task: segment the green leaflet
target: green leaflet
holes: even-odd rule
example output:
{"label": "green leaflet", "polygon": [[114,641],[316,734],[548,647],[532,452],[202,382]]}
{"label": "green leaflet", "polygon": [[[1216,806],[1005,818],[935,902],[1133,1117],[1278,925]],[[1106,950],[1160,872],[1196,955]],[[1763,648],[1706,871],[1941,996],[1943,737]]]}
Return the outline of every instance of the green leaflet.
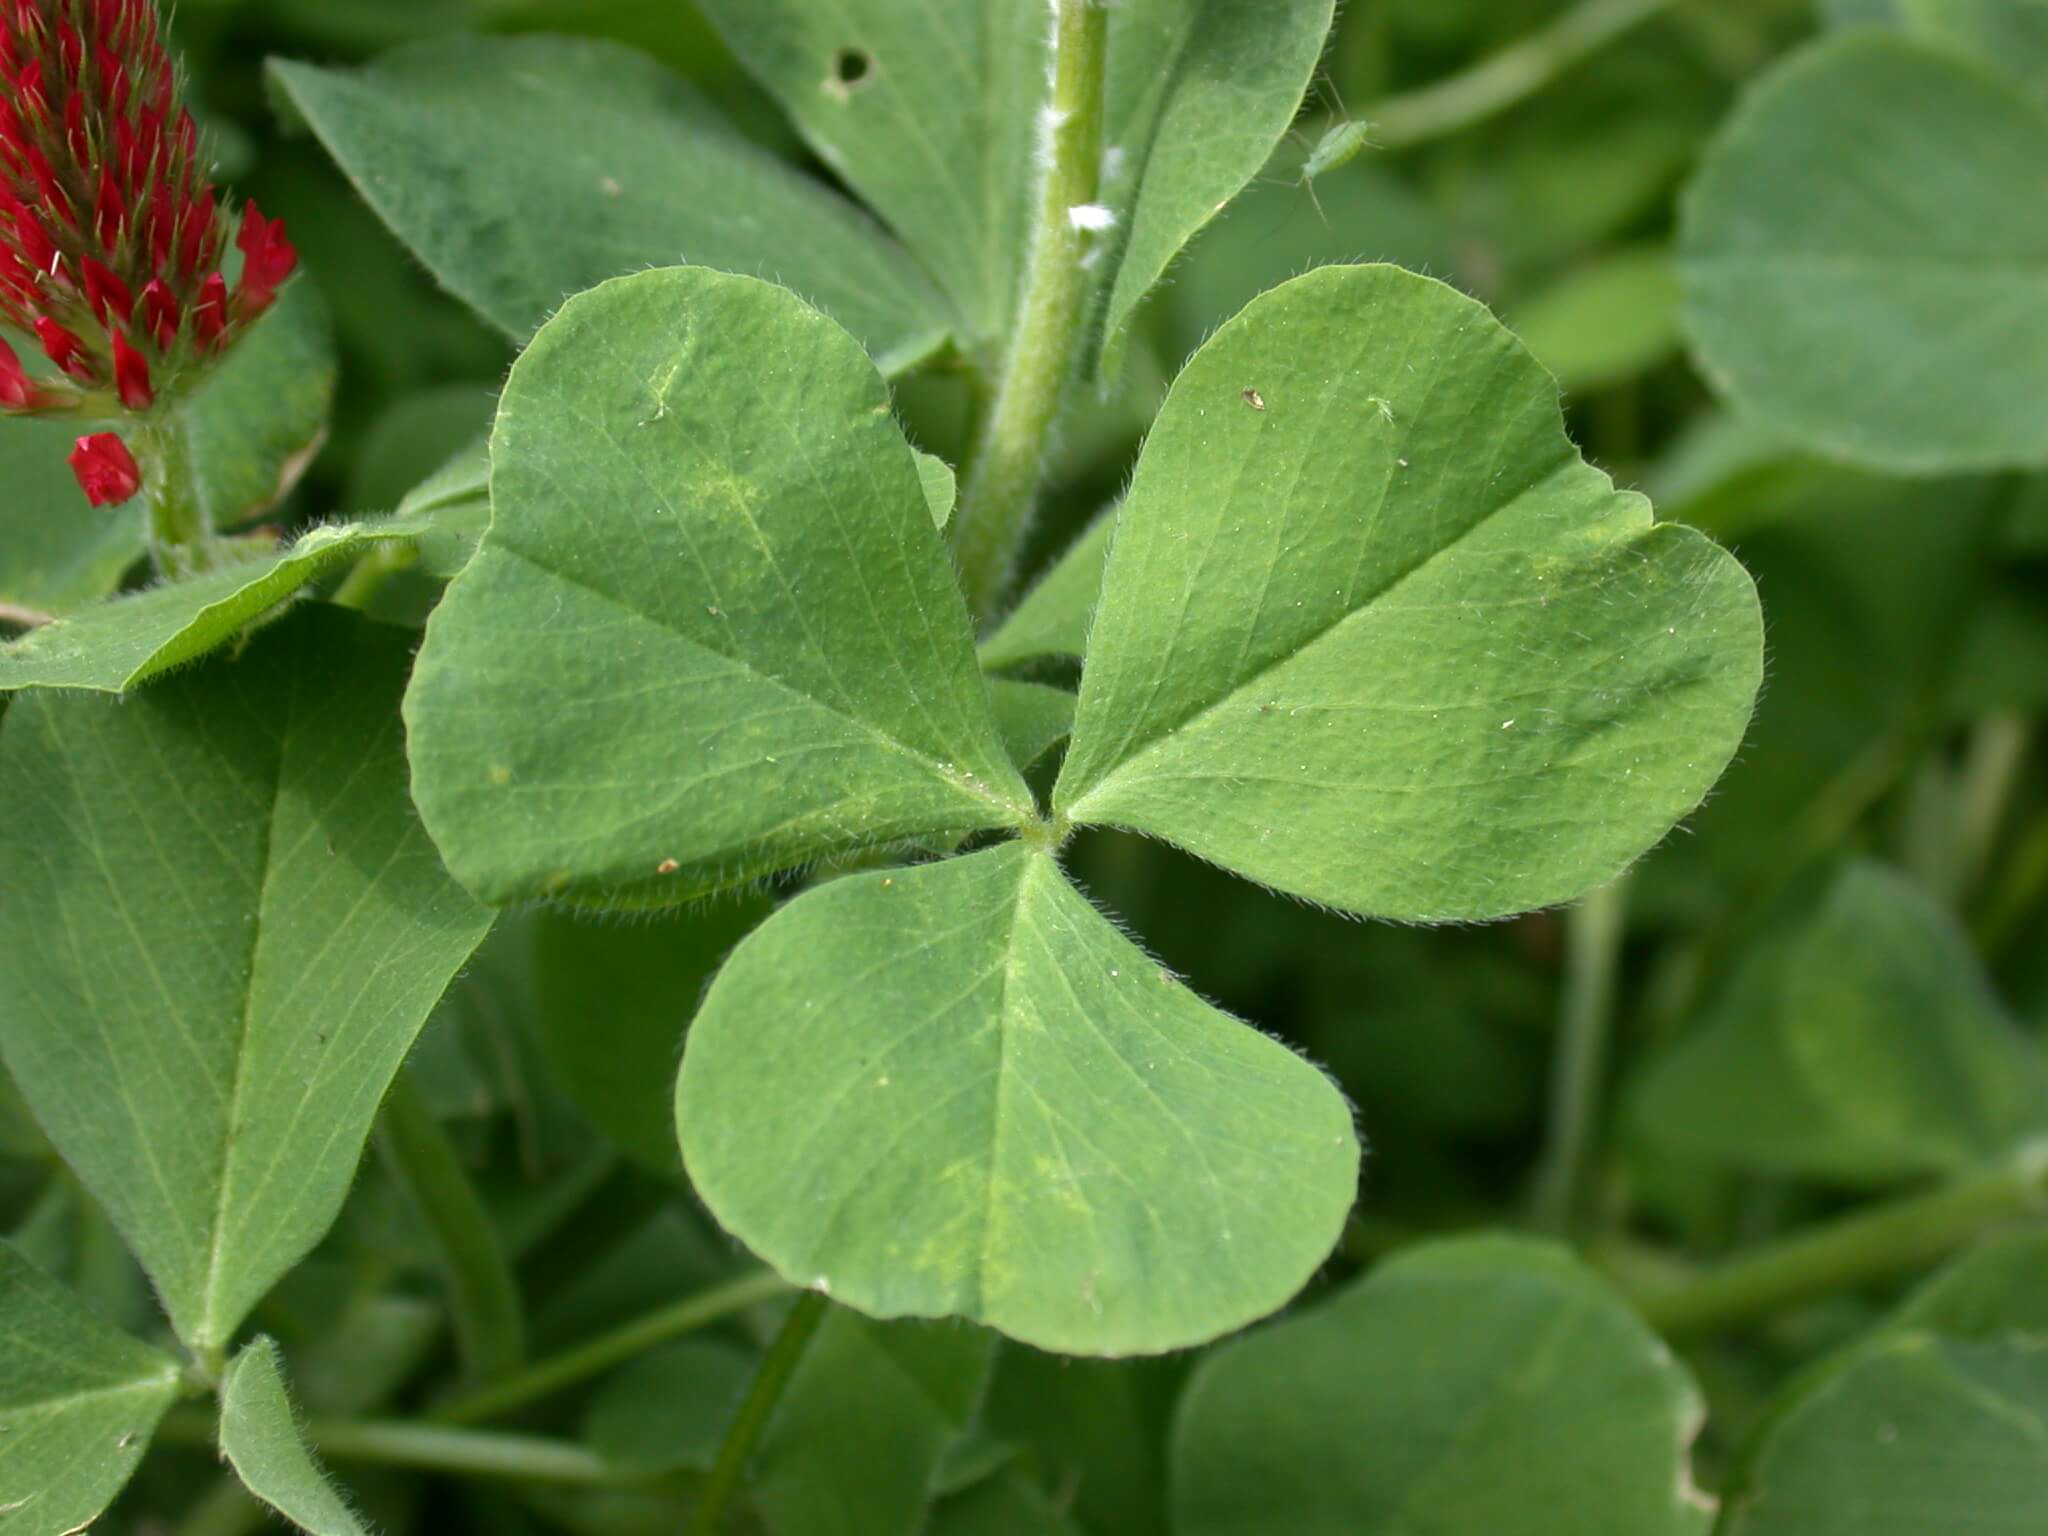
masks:
{"label": "green leaflet", "polygon": [[1973,1342],[1908,1332],[1882,1339],[1793,1386],[1766,1421],[1759,1439],[1724,1495],[1725,1511],[1716,1536],[1922,1536],[1967,1530],[1974,1536],[2033,1536],[2048,1526],[2048,1341]]}
{"label": "green leaflet", "polygon": [[492,441],[492,526],[431,620],[406,703],[415,801],[456,877],[493,903],[547,894],[631,905],[671,903],[808,861],[910,839],[1023,825],[1032,802],[998,740],[962,604],[908,445],[891,417],[886,386],[850,335],[783,289],[702,268],[670,268],[615,280],[568,303],[513,368]]}
{"label": "green leaflet", "polygon": [[195,578],[108,599],[36,629],[0,648],[0,689],[75,688],[122,693],[227,643],[329,570],[382,543],[411,540],[433,530],[428,520],[396,518],[314,528],[266,562],[239,562]]}
{"label": "green leaflet", "polygon": [[777,98],[820,157],[875,211],[953,300],[970,343],[995,344],[1005,337],[1027,247],[1028,188],[1036,113],[1045,93],[1044,45],[1048,14],[1043,0],[955,0],[907,6],[896,0],[700,0],[700,8],[750,69]]}
{"label": "green leaflet", "polygon": [[1180,1536],[1393,1536],[1410,1532],[1507,1533],[1523,1536],[1704,1536],[1714,1507],[1691,1483],[1687,1455],[1705,1408],[1684,1367],[1603,1282],[1561,1248],[1517,1238],[1477,1236],[1405,1251],[1316,1309],[1229,1344],[1201,1363],[1182,1399],[1173,1450],[1174,1531]]}
{"label": "green leaflet", "polygon": [[585,1422],[585,1440],[613,1466],[645,1475],[658,1475],[683,1468],[709,1473],[758,1364],[730,1343],[692,1337],[642,1355],[610,1377],[592,1400]]}
{"label": "green leaflet", "polygon": [[770,1536],[921,1536],[942,1458],[974,1422],[997,1340],[987,1332],[948,1324],[873,1321],[837,1307],[828,1313],[791,1383],[754,1464],[751,1500]]}
{"label": "green leaflet", "polygon": [[[1034,122],[1044,94],[1047,9],[1014,0],[964,0],[907,8],[893,0],[849,0],[824,8],[803,0],[706,0],[703,7],[750,69],[771,89],[821,156],[883,217],[952,296],[977,344],[1002,344],[1021,284],[1033,180]],[[1134,310],[1189,238],[1256,175],[1294,118],[1330,27],[1332,0],[1127,0],[1111,8],[1103,197],[1130,230],[1107,306],[1103,343],[1113,369]]]}
{"label": "green leaflet", "polygon": [[696,1188],[720,1221],[786,1276],[878,1317],[962,1315],[1039,1346],[1071,1353],[1140,1353],[1187,1347],[1277,1309],[1322,1263],[1354,1196],[1358,1147],[1345,1101],[1319,1072],[1283,1047],[1204,1005],[1125,938],[1072,887],[1047,855],[1015,842],[941,863],[845,878],[803,894],[742,944],[713,985],[690,1034],[676,1098],[684,1160]]}
{"label": "green leaflet", "polygon": [[1031,682],[994,677],[989,684],[992,709],[1011,761],[1021,770],[1027,770],[1070,733],[1076,700],[1073,694],[1064,689]]}
{"label": "green leaflet", "polygon": [[273,1340],[260,1336],[238,1354],[227,1370],[221,1388],[220,1444],[222,1453],[251,1492],[311,1536],[369,1536],[368,1528],[333,1488],[299,1432],[285,1385],[280,1354]]}
{"label": "green leaflet", "polygon": [[1167,396],[1119,516],[1055,809],[1071,820],[1149,832],[1268,885],[1355,912],[1418,920],[1484,918],[1566,900],[1616,874],[1697,805],[1740,741],[1761,676],[1761,621],[1753,585],[1731,557],[1690,529],[1652,524],[1648,504],[1582,462],[1564,434],[1552,379],[1482,307],[1438,283],[1391,267],[1323,268],[1256,300],[1197,353]]}
{"label": "green leaflet", "polygon": [[920,481],[925,494],[935,528],[943,533],[951,519],[958,493],[957,479],[951,467],[938,457],[913,449]]}
{"label": "green leaflet", "polygon": [[1650,1072],[1631,1107],[1646,1134],[1696,1156],[1765,1174],[1874,1186],[1969,1170],[2005,1152],[2031,1131],[2048,1128],[2048,1064],[2002,1009],[1958,923],[1906,877],[1877,865],[1855,862],[1842,871],[1815,910],[1769,934],[1735,972],[1702,1027]]}
{"label": "green leaflet", "polygon": [[1111,10],[1110,171],[1122,162],[1124,178],[1106,176],[1105,197],[1128,218],[1129,237],[1109,295],[1098,363],[1105,378],[1116,377],[1135,311],[1190,240],[1260,173],[1294,121],[1331,29],[1333,0],[1123,0]]}
{"label": "green leaflet", "polygon": [[2048,423],[2033,403],[2048,394],[2048,107],[2011,80],[1953,50],[1881,32],[1853,32],[1823,39],[1774,68],[1731,115],[1688,192],[1682,209],[1680,251],[1685,323],[1704,368],[1738,404],[1825,453],[1902,474],[2048,464]]}
{"label": "green leaflet", "polygon": [[1101,588],[1102,572],[1116,520],[1116,508],[1106,509],[1038,581],[980,647],[981,664],[994,671],[1049,657],[1082,657],[1086,652],[1089,627]]}
{"label": "green leaflet", "polygon": [[1893,27],[1919,37],[1967,49],[2038,95],[2048,95],[2048,7],[2039,0],[1821,0],[1819,11],[1836,26],[1878,25]]}
{"label": "green leaflet", "polygon": [[2048,1270],[2048,1225],[2037,1223],[1992,1234],[1922,1283],[1884,1322],[1886,1331],[1929,1332],[1973,1342],[1996,1342],[2016,1335],[2038,1342],[2048,1341],[2048,1287],[2041,1283]]}
{"label": "green leaflet", "polygon": [[355,72],[276,62],[272,77],[375,210],[450,290],[515,339],[529,337],[565,297],[625,271],[682,261],[773,278],[805,293],[854,331],[891,370],[907,366],[939,346],[951,324],[942,301],[896,244],[846,201],[745,141],[687,86],[641,54],[592,39],[466,37],[407,46]]}
{"label": "green leaflet", "polygon": [[217,658],[127,700],[34,693],[13,700],[0,732],[0,942],[12,960],[0,973],[0,1047],[21,1091],[68,1164],[101,1201],[148,1271],[181,1338],[198,1351],[224,1347],[252,1304],[321,1236],[341,1204],[385,1086],[450,977],[483,937],[490,919],[449,880],[407,803],[396,708],[411,636],[312,604],[268,630],[239,659]]}
{"label": "green leaflet", "polygon": [[1676,354],[1679,340],[1677,279],[1670,251],[1660,244],[1621,249],[1580,268],[1528,298],[1506,317],[1511,327],[1567,392],[1598,389],[1634,378]]}
{"label": "green leaflet", "polygon": [[0,1525],[12,1536],[64,1536],[91,1524],[120,1490],[144,1454],[160,1417],[181,1390],[178,1362],[95,1318],[75,1297],[28,1262],[10,1244],[0,1243]]}

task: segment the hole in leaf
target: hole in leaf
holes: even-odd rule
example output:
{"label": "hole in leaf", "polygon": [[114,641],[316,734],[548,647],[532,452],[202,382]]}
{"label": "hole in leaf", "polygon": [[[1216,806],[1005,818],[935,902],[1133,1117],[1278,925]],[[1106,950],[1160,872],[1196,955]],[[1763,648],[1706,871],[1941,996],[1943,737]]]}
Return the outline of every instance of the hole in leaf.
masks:
{"label": "hole in leaf", "polygon": [[871,81],[875,73],[875,62],[872,55],[864,49],[849,46],[837,50],[833,56],[828,75],[824,83],[826,92],[842,100]]}

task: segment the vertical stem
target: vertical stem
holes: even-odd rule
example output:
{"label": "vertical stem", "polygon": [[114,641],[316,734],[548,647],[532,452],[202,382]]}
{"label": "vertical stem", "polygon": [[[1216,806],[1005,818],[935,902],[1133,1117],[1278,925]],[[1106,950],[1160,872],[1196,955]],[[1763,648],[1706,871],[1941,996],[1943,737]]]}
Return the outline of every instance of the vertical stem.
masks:
{"label": "vertical stem", "polygon": [[393,1174],[413,1199],[433,1234],[448,1285],[458,1347],[470,1376],[480,1382],[491,1382],[517,1369],[524,1359],[524,1329],[522,1304],[503,1247],[475,1188],[409,1072],[401,1068],[388,1091],[377,1125],[378,1146]]}
{"label": "vertical stem", "polygon": [[806,1291],[797,1298],[762,1361],[726,1435],[687,1528],[687,1536],[714,1536],[720,1530],[726,1505],[737,1488],[765,1428],[827,1310],[828,1300],[822,1293]]}
{"label": "vertical stem", "polygon": [[2025,763],[2030,742],[2031,722],[2020,714],[1996,714],[1979,721],[1972,731],[1962,766],[1959,824],[1957,831],[1959,873],[1965,888],[1978,884],[1992,863],[2000,832]]}
{"label": "vertical stem", "polygon": [[1559,1234],[1571,1230],[1582,1211],[1585,1176],[1596,1134],[1609,1052],[1616,980],[1627,915],[1627,876],[1623,876],[1591,893],[1566,915],[1567,957],[1559,1036],[1553,1070],[1546,1144],[1539,1165],[1534,1198],[1534,1218],[1540,1227]]}
{"label": "vertical stem", "polygon": [[134,433],[143,471],[148,541],[154,567],[160,578],[171,579],[192,575],[214,567],[213,534],[195,476],[185,422],[174,410],[165,410],[144,418]]}
{"label": "vertical stem", "polygon": [[993,616],[1003,598],[1038,492],[1054,426],[1073,371],[1093,283],[1089,262],[1103,230],[1084,210],[1095,208],[1099,192],[1103,139],[1107,14],[1103,0],[1055,0],[1052,94],[1041,123],[1041,181],[1023,296],[996,397],[972,463],[954,524],[955,553],[970,606],[979,621]]}

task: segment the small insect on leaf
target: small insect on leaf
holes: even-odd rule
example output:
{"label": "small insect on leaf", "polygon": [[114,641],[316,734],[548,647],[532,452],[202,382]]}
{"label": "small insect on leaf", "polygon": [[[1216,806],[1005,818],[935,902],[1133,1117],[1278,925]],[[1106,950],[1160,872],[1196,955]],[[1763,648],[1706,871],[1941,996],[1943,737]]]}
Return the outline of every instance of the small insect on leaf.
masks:
{"label": "small insect on leaf", "polygon": [[1371,145],[1370,134],[1373,125],[1369,121],[1340,121],[1331,126],[1311,148],[1301,167],[1301,180],[1307,183],[1350,162]]}
{"label": "small insect on leaf", "polygon": [[1262,394],[1255,388],[1245,388],[1240,395],[1244,403],[1256,411],[1264,411],[1266,407]]}

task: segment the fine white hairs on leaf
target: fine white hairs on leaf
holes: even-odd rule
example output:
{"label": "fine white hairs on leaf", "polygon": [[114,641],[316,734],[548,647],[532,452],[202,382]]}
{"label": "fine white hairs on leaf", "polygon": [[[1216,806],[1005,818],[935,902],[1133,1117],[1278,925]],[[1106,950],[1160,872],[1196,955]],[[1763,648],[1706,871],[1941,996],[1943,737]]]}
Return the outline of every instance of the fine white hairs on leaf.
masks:
{"label": "fine white hairs on leaf", "polygon": [[1109,145],[1103,152],[1101,168],[1101,179],[1107,183],[1113,183],[1122,179],[1128,168],[1128,159],[1125,149],[1118,145]]}
{"label": "fine white hairs on leaf", "polygon": [[1076,230],[1092,232],[1105,231],[1114,228],[1117,222],[1117,215],[1113,209],[1099,203],[1084,203],[1070,206],[1068,210],[1069,223]]}

